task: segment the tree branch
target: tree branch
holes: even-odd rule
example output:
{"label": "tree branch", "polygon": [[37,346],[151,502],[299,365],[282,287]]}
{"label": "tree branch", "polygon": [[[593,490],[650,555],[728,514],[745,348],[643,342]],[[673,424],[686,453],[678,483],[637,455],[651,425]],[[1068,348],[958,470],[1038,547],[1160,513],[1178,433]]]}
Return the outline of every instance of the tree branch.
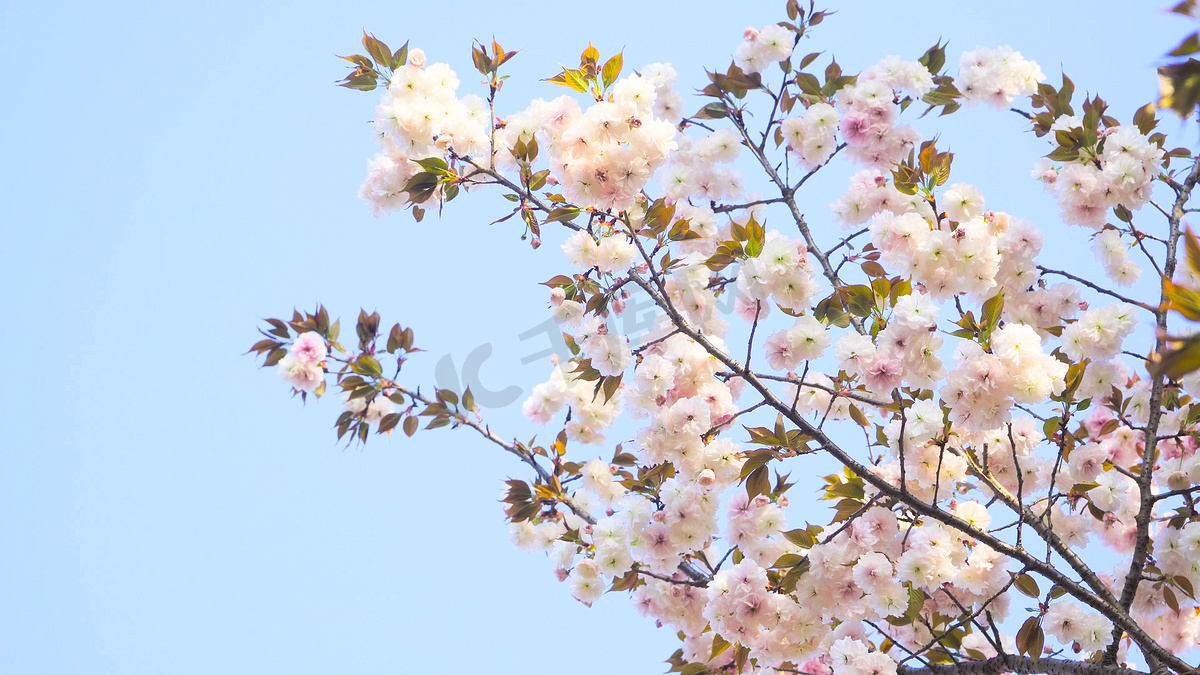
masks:
{"label": "tree branch", "polygon": [[1003,673],[1014,673],[1020,675],[1149,675],[1144,672],[1117,666],[1103,666],[1091,663],[1061,659],[1043,658],[1035,660],[1031,658],[1008,655],[1001,655],[984,660],[953,664],[943,664],[920,667],[898,666],[896,675],[999,675]]}

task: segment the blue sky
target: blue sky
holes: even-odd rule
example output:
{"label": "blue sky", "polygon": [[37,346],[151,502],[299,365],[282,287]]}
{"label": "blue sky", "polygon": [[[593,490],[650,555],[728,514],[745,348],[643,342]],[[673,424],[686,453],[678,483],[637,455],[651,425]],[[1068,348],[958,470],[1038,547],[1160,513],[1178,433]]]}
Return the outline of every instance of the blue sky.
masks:
{"label": "blue sky", "polygon": [[[472,39],[497,39],[517,56],[500,108],[510,112],[562,92],[542,82],[592,41],[605,57],[623,48],[629,67],[665,60],[676,64],[683,92],[702,83],[704,66],[725,68],[744,28],[782,19],[783,3],[536,3],[501,3],[8,3],[0,7],[0,56],[7,92],[0,116],[0,216],[5,348],[11,359],[0,454],[0,673],[424,673],[486,669],[496,673],[656,673],[677,642],[614,595],[589,610],[570,598],[546,561],[509,546],[498,498],[503,477],[524,477],[520,465],[464,434],[441,431],[345,449],[334,442],[332,399],[302,407],[278,378],[245,355],[258,319],[321,303],[350,322],[361,305],[412,328],[429,357],[413,364],[415,375],[431,382],[435,362],[448,355],[458,366],[480,344],[494,348],[479,375],[491,389],[531,386],[546,376],[547,362],[521,363],[545,344],[519,335],[547,319],[543,281],[563,267],[553,244],[531,253],[511,224],[487,226],[505,207],[495,194],[456,201],[441,219],[373,218],[354,195],[373,149],[368,126],[376,97],[331,86],[346,70],[334,55],[357,51],[364,27],[395,47],[407,40],[459,71],[463,93],[474,91],[468,54]],[[914,59],[940,38],[950,40],[949,61],[976,45],[1012,45],[1056,80],[1061,65],[1081,90],[1100,91],[1124,120],[1156,93],[1152,66],[1190,27],[1144,3],[978,3],[849,3],[820,27],[809,51],[832,51],[850,72],[892,53]],[[1055,208],[1027,174],[1043,147],[1014,116],[978,109],[943,126],[943,139],[958,153],[955,178],[980,184],[990,204],[1055,227]],[[486,412],[494,427],[525,438],[533,434],[515,405]],[[845,185],[832,179],[805,202],[816,223],[830,224],[827,206]],[[1083,234],[1056,226],[1055,247],[1083,247]]]}

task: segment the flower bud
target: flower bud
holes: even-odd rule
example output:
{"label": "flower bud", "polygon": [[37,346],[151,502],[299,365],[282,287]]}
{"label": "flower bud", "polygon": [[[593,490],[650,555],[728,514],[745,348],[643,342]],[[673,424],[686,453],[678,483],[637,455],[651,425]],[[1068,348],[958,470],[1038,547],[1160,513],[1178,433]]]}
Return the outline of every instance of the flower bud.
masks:
{"label": "flower bud", "polygon": [[697,480],[699,484],[705,487],[711,486],[716,480],[715,472],[711,469],[706,468],[699,473]]}
{"label": "flower bud", "polygon": [[552,306],[557,307],[561,305],[565,300],[565,291],[560,287],[556,287],[551,290],[550,302]]}
{"label": "flower bud", "polygon": [[417,68],[423,68],[426,62],[426,56],[422,49],[416,48],[409,51],[409,64]]}

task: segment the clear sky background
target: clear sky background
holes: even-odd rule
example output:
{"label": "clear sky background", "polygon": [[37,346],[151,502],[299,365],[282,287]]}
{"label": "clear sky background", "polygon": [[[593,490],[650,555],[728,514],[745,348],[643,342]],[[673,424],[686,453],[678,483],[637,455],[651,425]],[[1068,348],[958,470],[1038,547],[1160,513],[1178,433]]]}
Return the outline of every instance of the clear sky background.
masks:
{"label": "clear sky background", "polygon": [[[357,52],[364,27],[396,48],[407,39],[460,72],[461,93],[479,92],[468,57],[472,39],[496,39],[518,50],[499,109],[509,113],[566,91],[542,82],[592,41],[605,57],[623,48],[627,67],[668,60],[679,69],[681,92],[704,84],[702,67],[725,68],[744,28],[782,20],[784,3],[389,2],[253,4],[218,0],[204,3],[0,3],[0,65],[6,89],[0,111],[0,280],[9,375],[0,400],[0,673],[657,673],[678,642],[615,594],[586,609],[555,581],[550,562],[509,546],[498,498],[504,477],[527,477],[520,464],[465,433],[433,432],[346,449],[334,443],[335,400],[300,406],[279,379],[242,354],[255,339],[258,320],[322,302],[350,328],[360,305],[413,328],[426,354],[412,373],[431,383],[435,362],[447,355],[458,365],[479,345],[493,345],[479,376],[489,389],[528,388],[546,377],[549,362],[521,363],[548,343],[518,336],[548,318],[542,281],[564,267],[552,235],[536,254],[519,241],[515,221],[488,227],[507,205],[494,194],[461,199],[417,226],[406,214],[375,220],[354,196],[373,148],[368,125],[377,96],[333,87],[347,69],[333,55]],[[815,32],[809,51],[830,51],[853,73],[892,53],[914,59],[940,38],[949,39],[949,62],[976,45],[1013,45],[1056,81],[1061,65],[1082,91],[1100,91],[1123,120],[1155,94],[1155,60],[1192,28],[1149,2],[880,3],[847,2]],[[989,204],[1054,228],[1049,258],[1073,270],[1091,269],[1085,233],[1058,225],[1052,201],[1028,175],[1035,158],[1049,150],[1012,115],[979,108],[939,129],[956,158],[954,178],[980,184]],[[844,173],[804,194],[806,209],[817,228],[833,228],[827,205],[844,189]],[[526,438],[534,433],[514,405],[484,412],[495,429]]]}

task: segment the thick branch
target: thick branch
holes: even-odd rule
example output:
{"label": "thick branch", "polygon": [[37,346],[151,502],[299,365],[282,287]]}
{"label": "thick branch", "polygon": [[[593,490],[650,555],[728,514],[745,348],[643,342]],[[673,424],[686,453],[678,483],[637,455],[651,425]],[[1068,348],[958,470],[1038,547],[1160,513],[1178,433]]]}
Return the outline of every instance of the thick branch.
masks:
{"label": "thick branch", "polygon": [[[1156,499],[1152,492],[1152,475],[1157,456],[1158,431],[1163,412],[1162,403],[1166,375],[1160,372],[1153,377],[1149,406],[1149,417],[1144,431],[1145,445],[1140,474],[1137,480],[1139,491],[1140,508],[1136,519],[1137,535],[1129,570],[1125,578],[1120,599],[1121,610],[1128,612],[1134,600],[1149,553],[1150,533],[1149,528]],[[1167,284],[1175,272],[1180,226],[1184,213],[1184,207],[1200,177],[1200,161],[1194,161],[1192,169],[1178,192],[1169,221],[1170,230],[1167,239],[1167,255],[1164,263],[1161,301],[1163,308],[1168,303]],[[1157,314],[1156,351],[1162,353],[1166,347],[1166,332],[1167,312],[1161,311]],[[1112,663],[1115,659],[1120,636],[1114,630],[1114,639],[1105,655],[1104,663]]]}
{"label": "thick branch", "polygon": [[920,667],[899,666],[897,670],[898,675],[999,675],[1003,673],[1014,673],[1021,675],[1148,675],[1140,671],[1116,666],[1106,666],[1078,661],[1048,658],[1035,659],[1010,655],[1001,655],[986,660],[965,662],[957,664],[943,664]]}

